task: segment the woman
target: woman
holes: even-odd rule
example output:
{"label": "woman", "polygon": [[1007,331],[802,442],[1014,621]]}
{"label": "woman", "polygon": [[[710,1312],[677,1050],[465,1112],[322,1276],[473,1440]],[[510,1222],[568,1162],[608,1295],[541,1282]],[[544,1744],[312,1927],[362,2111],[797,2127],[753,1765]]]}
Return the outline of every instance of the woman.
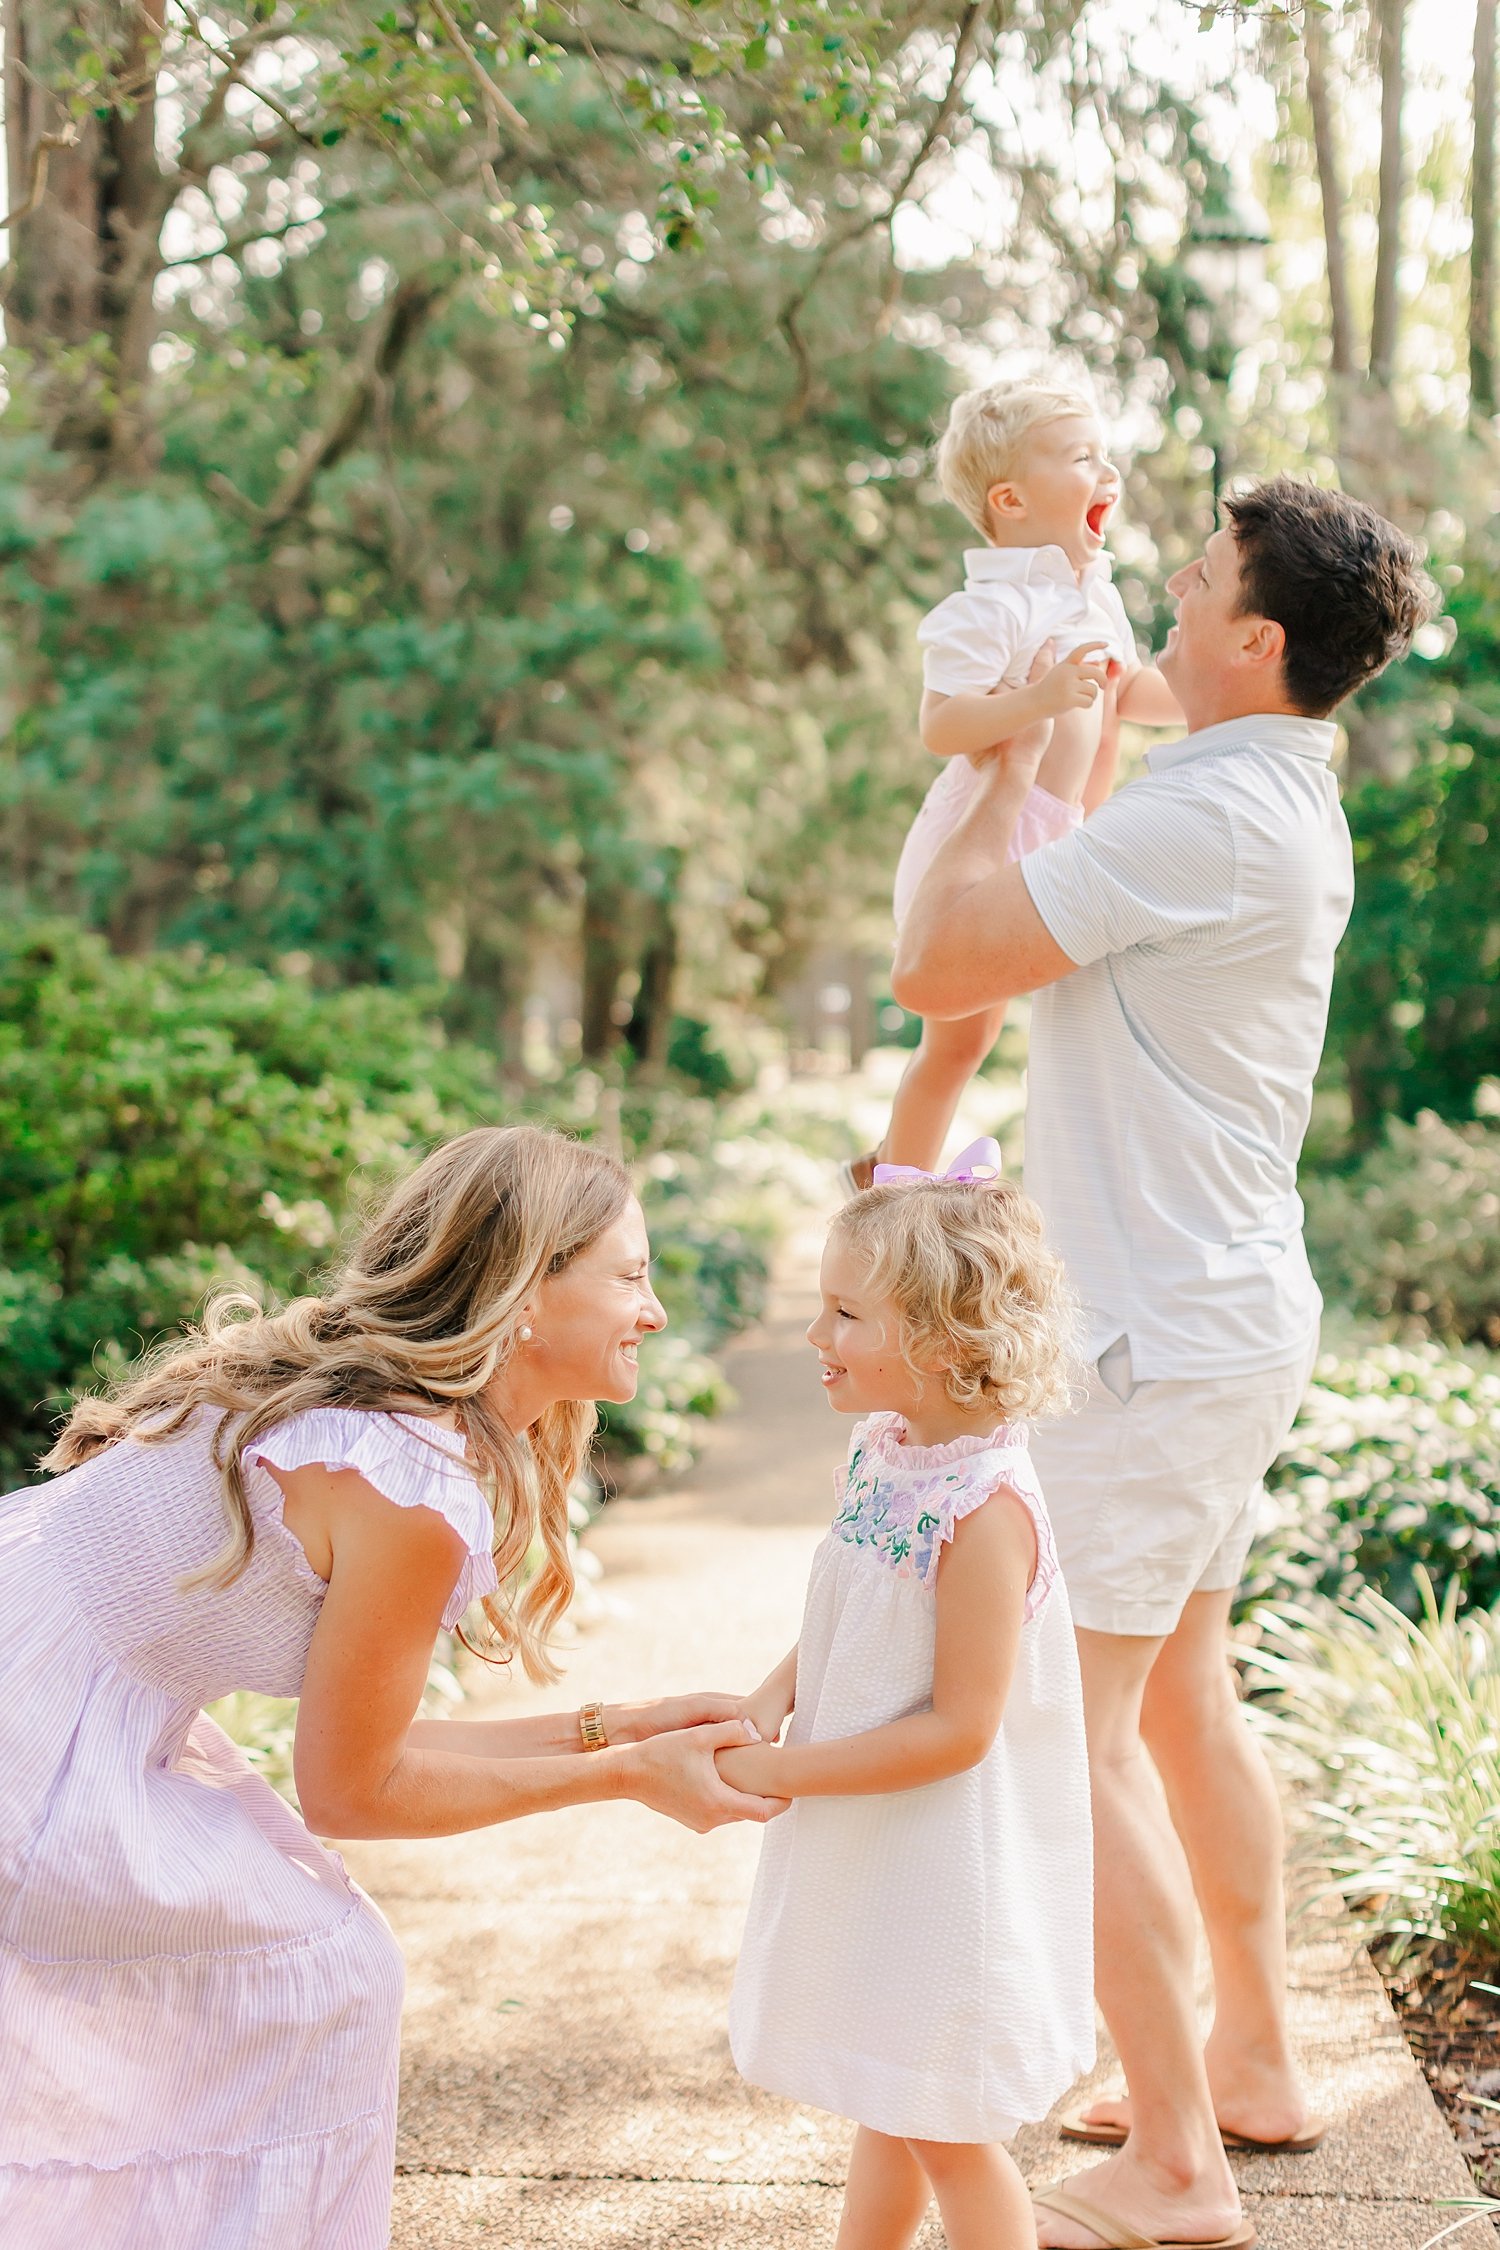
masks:
{"label": "woman", "polygon": [[[31,2249],[380,2250],[388,2241],[402,1972],[400,1953],[378,1912],[200,1708],[234,1688],[300,1696],[294,1773],[313,1831],[360,1837],[441,1836],[564,1804],[628,1796],[699,1829],[780,1809],[719,1782],[712,1753],[754,1735],[723,1695],[472,1724],[415,1720],[437,1633],[482,1599],[501,1647],[535,1678],[555,1677],[544,1641],[571,1594],[565,1501],[602,1399],[633,1396],[638,1343],[665,1319],[651,1288],[645,1223],[622,1168],[605,1154],[533,1128],[475,1130],[434,1153],[372,1220],[328,1292],[269,1316],[230,1301],[107,1396],[78,1403],[46,1463],[57,1479],[0,1501],[0,2237]],[[520,1567],[535,1547],[542,1563],[523,1587]]]}

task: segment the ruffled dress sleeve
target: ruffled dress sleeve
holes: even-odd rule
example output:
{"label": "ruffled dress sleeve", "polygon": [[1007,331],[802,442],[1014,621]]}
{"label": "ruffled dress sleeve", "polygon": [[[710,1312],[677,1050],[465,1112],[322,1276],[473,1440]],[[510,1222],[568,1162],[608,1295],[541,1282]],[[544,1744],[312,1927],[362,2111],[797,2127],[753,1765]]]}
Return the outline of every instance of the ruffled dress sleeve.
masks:
{"label": "ruffled dress sleeve", "polygon": [[463,1538],[468,1552],[441,1620],[445,1628],[455,1627],[473,1602],[496,1591],[498,1584],[492,1553],[494,1526],[491,1505],[466,1462],[462,1435],[424,1417],[320,1407],[297,1416],[255,1439],[243,1453],[246,1464],[263,1463],[283,1471],[314,1465],[354,1470],[386,1498],[402,1508],[424,1507],[435,1511]]}
{"label": "ruffled dress sleeve", "polygon": [[[1006,1431],[1000,1443],[993,1442],[964,1465],[967,1473],[942,1526],[941,1542],[950,1540],[956,1523],[993,1497],[999,1487],[1015,1495],[1032,1519],[1037,1551],[1036,1567],[1027,1594],[1022,1620],[1028,1622],[1041,1613],[1060,1568],[1050,1520],[1024,1431]],[[940,1543],[935,1542],[932,1565],[934,1578]]]}

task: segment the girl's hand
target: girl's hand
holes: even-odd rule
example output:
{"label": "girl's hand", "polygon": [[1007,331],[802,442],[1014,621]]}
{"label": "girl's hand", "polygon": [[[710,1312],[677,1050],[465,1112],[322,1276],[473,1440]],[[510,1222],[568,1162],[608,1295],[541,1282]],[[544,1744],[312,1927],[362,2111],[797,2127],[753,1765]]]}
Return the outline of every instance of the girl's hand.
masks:
{"label": "girl's hand", "polygon": [[706,1691],[693,1694],[659,1698],[638,1703],[606,1705],[604,1714],[605,1730],[611,1745],[641,1744],[663,1734],[739,1718],[746,1714],[746,1699],[728,1694]]}
{"label": "girl's hand", "polygon": [[768,1744],[775,1744],[795,1704],[798,1650],[795,1645],[749,1697],[744,1698],[739,1708],[742,1715],[754,1729],[756,1738]]}
{"label": "girl's hand", "polygon": [[739,1713],[754,1729],[759,1740],[767,1744],[776,1743],[793,1707],[792,1699],[774,1676],[752,1695],[743,1699],[738,1706]]}
{"label": "girl's hand", "polygon": [[700,1834],[732,1821],[743,1820],[765,1823],[788,1808],[784,1800],[743,1793],[730,1787],[716,1771],[715,1752],[748,1746],[752,1739],[746,1720],[737,1719],[656,1736],[624,1754],[621,1768],[622,1792]]}

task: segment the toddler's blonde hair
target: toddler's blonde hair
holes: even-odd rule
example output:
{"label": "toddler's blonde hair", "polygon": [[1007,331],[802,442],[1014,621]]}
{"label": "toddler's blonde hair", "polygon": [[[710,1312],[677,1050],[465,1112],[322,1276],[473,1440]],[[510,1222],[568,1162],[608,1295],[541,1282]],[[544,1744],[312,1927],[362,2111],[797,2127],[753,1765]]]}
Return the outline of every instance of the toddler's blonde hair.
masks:
{"label": "toddler's blonde hair", "polygon": [[994,485],[1015,475],[1024,441],[1032,431],[1046,423],[1070,416],[1095,416],[1098,408],[1081,391],[1063,386],[1000,384],[973,389],[954,401],[937,453],[937,471],[944,494],[985,537],[990,536],[987,495]]}
{"label": "toddler's blonde hair", "polygon": [[868,1287],[896,1305],[900,1318],[900,1349],[909,1367],[924,1380],[939,1379],[951,1401],[965,1408],[991,1404],[1005,1420],[1031,1420],[1068,1410],[1074,1366],[1074,1309],[1060,1261],[1047,1244],[1039,1209],[1011,1180],[999,1179],[985,1183],[887,1182],[857,1195],[837,1216],[830,1231],[868,1265]]}

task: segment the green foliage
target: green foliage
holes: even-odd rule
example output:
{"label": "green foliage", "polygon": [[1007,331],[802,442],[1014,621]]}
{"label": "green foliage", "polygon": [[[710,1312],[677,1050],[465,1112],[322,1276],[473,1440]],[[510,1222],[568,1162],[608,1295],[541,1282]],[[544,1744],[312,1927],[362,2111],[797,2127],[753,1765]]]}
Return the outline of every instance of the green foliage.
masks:
{"label": "green foliage", "polygon": [[1255,1547],[1240,1604],[1243,1615],[1269,1599],[1347,1598],[1367,1584],[1411,1617],[1420,1612],[1422,1573],[1463,1602],[1486,1608],[1500,1602],[1500,1367],[1427,1345],[1382,1344],[1322,1358],[1288,1444],[1269,1475],[1270,1519]]}
{"label": "green foliage", "polygon": [[1382,1321],[1392,1319],[1453,1344],[1500,1345],[1500,1131],[1491,1123],[1452,1125],[1425,1111],[1411,1124],[1392,1118],[1375,1148],[1348,1174],[1315,1175],[1304,1181],[1309,1251],[1323,1290],[1359,1315]]}
{"label": "green foliage", "polygon": [[[0,1477],[28,1476],[67,1395],[118,1373],[141,1348],[194,1316],[210,1291],[235,1288],[268,1302],[309,1284],[334,1253],[350,1206],[378,1192],[443,1136],[500,1115],[501,1097],[488,1057],[449,1040],[413,997],[369,988],[333,993],[191,952],[120,959],[74,923],[18,923],[0,937]],[[691,1424],[718,1410],[726,1392],[707,1352],[759,1315],[773,1241],[790,1203],[765,1192],[767,1163],[815,1193],[822,1174],[795,1150],[760,1151],[712,1100],[663,1091],[634,1098],[625,1119],[642,1171],[661,1291],[675,1334],[645,1350],[639,1401],[610,1413],[610,1446],[678,1467],[689,1449]],[[600,1080],[580,1078],[526,1104],[532,1114],[585,1135],[601,1129]]]}
{"label": "green foliage", "polygon": [[607,1465],[611,1456],[621,1459],[642,1457],[664,1474],[688,1467],[697,1452],[697,1423],[721,1413],[734,1396],[717,1362],[685,1336],[668,1334],[648,1340],[642,1347],[639,1388],[629,1404],[608,1403],[600,1407],[600,1439]]}
{"label": "green foliage", "polygon": [[1366,700],[1366,724],[1395,739],[1415,735],[1417,760],[1403,777],[1368,779],[1350,793],[1346,806],[1355,847],[1357,899],[1340,954],[1330,1022],[1330,1051],[1348,1085],[1357,1137],[1368,1145],[1389,1113],[1410,1118],[1426,1108],[1452,1120],[1470,1117],[1479,1085],[1500,1071],[1500,897],[1493,879],[1494,838],[1500,837],[1500,561],[1484,546],[1451,570],[1446,602],[1457,635],[1445,656],[1396,669]]}
{"label": "green foliage", "polygon": [[696,1017],[678,1016],[673,1023],[667,1058],[669,1066],[705,1094],[715,1096],[743,1090],[746,1082],[743,1066],[739,1068],[709,1024]]}
{"label": "green foliage", "polygon": [[442,1135],[493,1113],[499,1096],[484,1056],[449,1044],[412,998],[372,989],[332,995],[203,956],[158,954],[124,961],[72,924],[15,924],[0,937],[0,1461],[7,1477],[26,1473],[65,1394],[114,1371],[142,1345],[191,1316],[212,1287],[241,1287],[263,1297],[297,1288],[334,1250],[352,1185],[382,1186]]}
{"label": "green foliage", "polygon": [[1458,1616],[1452,1595],[1439,1609],[1429,1582],[1419,1575],[1420,1612],[1413,1619],[1369,1588],[1345,1604],[1262,1612],[1260,1645],[1243,1653],[1252,1679],[1271,1691],[1261,1719],[1294,1775],[1305,1781],[1318,1863],[1329,1872],[1330,1887],[1387,1941],[1391,1961],[1441,1943],[1486,1961],[1500,1958],[1500,1614],[1482,1609]]}

